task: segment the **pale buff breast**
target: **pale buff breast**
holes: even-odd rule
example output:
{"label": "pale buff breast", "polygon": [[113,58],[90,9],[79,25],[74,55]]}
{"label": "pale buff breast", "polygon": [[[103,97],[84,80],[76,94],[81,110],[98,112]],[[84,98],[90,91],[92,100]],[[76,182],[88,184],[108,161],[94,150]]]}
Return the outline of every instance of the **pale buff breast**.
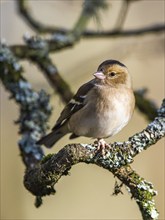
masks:
{"label": "pale buff breast", "polygon": [[131,118],[134,106],[134,97],[130,89],[120,88],[122,89],[110,88],[108,93],[106,89],[106,95],[104,91],[100,92],[101,88],[99,88],[98,91],[91,91],[86,98],[85,102],[86,102],[85,106],[76,113],[72,115],[68,123],[70,131],[78,135],[83,136],[97,138],[103,138],[115,135],[117,133],[126,125]]}

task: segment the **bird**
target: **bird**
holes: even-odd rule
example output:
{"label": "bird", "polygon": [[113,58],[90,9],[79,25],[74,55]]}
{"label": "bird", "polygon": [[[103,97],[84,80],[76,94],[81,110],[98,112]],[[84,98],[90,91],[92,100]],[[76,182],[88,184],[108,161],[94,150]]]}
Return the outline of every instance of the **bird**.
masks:
{"label": "bird", "polygon": [[50,133],[40,139],[37,144],[41,145],[45,145],[47,148],[51,148],[54,144],[66,134],[70,133],[70,140],[80,136],[83,136],[96,139],[96,143],[98,144],[98,150],[106,148],[106,143],[104,139],[115,135],[125,127],[131,118],[133,113],[135,104],[135,100],[133,91],[131,78],[128,70],[126,66],[117,60],[110,59],[104,61],[98,66],[97,71],[93,73],[94,78],[80,87],[77,92],[64,108],[61,113]]}

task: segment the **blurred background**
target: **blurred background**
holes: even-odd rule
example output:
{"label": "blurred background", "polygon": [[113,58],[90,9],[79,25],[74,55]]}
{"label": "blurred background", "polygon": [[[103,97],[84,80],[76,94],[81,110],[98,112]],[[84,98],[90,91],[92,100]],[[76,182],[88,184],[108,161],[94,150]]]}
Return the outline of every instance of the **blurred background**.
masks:
{"label": "blurred background", "polygon": [[[23,184],[24,166],[20,158],[17,142],[20,138],[18,134],[18,127],[13,123],[18,117],[18,106],[12,101],[8,99],[9,95],[1,84],[1,219],[31,220],[38,219],[141,219],[141,215],[135,202],[130,196],[124,187],[122,188],[124,195],[112,196],[115,180],[112,174],[105,170],[94,165],[78,164],[71,169],[71,175],[61,178],[56,186],[57,194],[53,196],[43,198],[43,204],[38,210],[34,205],[34,197],[24,188]],[[137,36],[127,38],[83,39],[72,48],[51,54],[51,57],[61,73],[63,78],[68,82],[74,92],[78,89],[80,85],[92,78],[92,74],[96,69],[99,63],[107,59],[117,59],[124,63],[128,68],[132,76],[133,84],[135,89],[146,87],[148,90],[148,97],[154,100],[159,107],[164,96],[165,52],[165,42],[164,33],[155,33],[137,37]],[[159,195],[155,197],[157,208],[160,213],[159,219],[165,219],[164,212],[164,184],[165,180],[164,176],[165,172],[164,153],[164,140],[162,140],[136,157],[132,167],[143,177],[148,181],[152,182]],[[82,0],[28,0],[29,5],[35,18],[46,24],[70,28],[75,24],[81,10]],[[165,0],[142,0],[131,3],[124,25],[124,29],[145,27],[154,24],[165,22]],[[1,0],[1,36],[10,45],[23,43],[23,35],[28,32],[33,35],[35,34],[18,14],[15,0]],[[63,107],[63,104],[59,98],[53,91],[42,74],[38,69],[29,62],[24,61],[20,63],[24,66],[25,76],[32,84],[36,90],[43,88],[52,95],[51,101],[54,109],[50,122],[50,128],[54,125],[55,121]],[[127,140],[129,137],[145,128],[148,123],[143,116],[136,109],[133,118],[126,128],[114,137],[107,140],[108,142],[121,141]],[[101,24],[98,29],[107,30],[114,27],[116,19],[120,9],[122,1],[116,0],[109,0],[110,5],[109,9],[101,13]],[[44,149],[46,154],[57,152],[65,145],[72,142],[68,140],[68,136],[65,136],[52,150]],[[93,140],[86,138],[78,138],[73,142],[90,143]],[[91,21],[87,27],[97,29],[96,21]]]}

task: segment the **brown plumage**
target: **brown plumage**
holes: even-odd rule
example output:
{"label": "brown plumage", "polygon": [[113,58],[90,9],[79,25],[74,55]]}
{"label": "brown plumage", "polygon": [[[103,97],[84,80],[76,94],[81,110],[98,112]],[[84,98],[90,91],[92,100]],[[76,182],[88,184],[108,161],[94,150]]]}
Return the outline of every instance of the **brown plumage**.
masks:
{"label": "brown plumage", "polygon": [[49,148],[53,146],[57,141],[67,133],[71,133],[70,139],[80,136],[85,136],[100,139],[112,136],[119,132],[128,122],[132,115],[135,103],[132,89],[130,76],[128,70],[125,65],[115,60],[107,60],[102,63],[99,66],[96,73],[92,74],[96,77],[85,84],[81,86],[75,95],[62,111],[60,116],[57,121],[50,134],[47,135],[37,142],[39,144],[43,144]]}

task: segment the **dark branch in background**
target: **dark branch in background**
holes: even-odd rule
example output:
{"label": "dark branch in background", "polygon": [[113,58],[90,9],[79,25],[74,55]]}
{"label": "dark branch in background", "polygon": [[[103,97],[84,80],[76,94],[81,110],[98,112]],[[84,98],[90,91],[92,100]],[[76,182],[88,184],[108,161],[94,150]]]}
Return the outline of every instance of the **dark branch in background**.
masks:
{"label": "dark branch in background", "polygon": [[55,192],[54,186],[63,175],[66,175],[73,165],[81,162],[89,164],[95,164],[108,170],[120,179],[129,189],[133,198],[135,199],[139,206],[143,216],[145,220],[148,219],[154,219],[158,214],[155,208],[155,204],[153,198],[156,194],[153,188],[152,184],[147,182],[134,171],[128,165],[133,162],[133,158],[142,151],[153,145],[165,135],[165,100],[164,100],[161,107],[158,111],[157,117],[143,131],[130,137],[128,141],[121,143],[115,142],[117,143],[110,144],[110,150],[106,150],[106,152],[104,156],[97,151],[95,144],[70,144],[61,149],[57,154],[53,155],[47,156],[42,160],[40,165],[33,169],[30,169],[26,172],[24,182],[26,188],[36,196],[40,197],[51,194]]}
{"label": "dark branch in background", "polygon": [[17,5],[18,11],[23,18],[26,23],[37,32],[40,33],[53,33],[57,31],[57,32],[62,34],[66,33],[67,30],[62,28],[56,28],[53,26],[51,26],[45,25],[36,20],[32,15],[31,8],[30,10],[29,4],[27,0],[17,0]]}
{"label": "dark branch in background", "polygon": [[[132,30],[116,31],[112,31],[108,32],[104,31],[97,32],[91,31],[86,32],[86,33],[85,37],[92,38],[97,38],[106,37],[110,38],[111,37],[128,37],[152,33],[156,33],[163,32],[165,31],[165,25],[163,25],[159,24],[161,25],[156,25],[154,26],[137,29]],[[58,34],[54,34],[48,39],[44,39],[44,40],[47,45],[49,49],[49,53],[58,52],[61,50],[68,49],[74,46],[77,42],[72,38],[64,35]],[[34,55],[32,54],[36,52],[31,48],[29,48],[25,45],[15,45],[11,46],[12,51],[14,52],[17,57],[24,59],[28,59],[29,56]]]}
{"label": "dark branch in background", "polygon": [[163,24],[154,24],[156,25],[149,26],[142,28],[127,30],[115,31],[117,30],[111,31],[101,31],[97,32],[93,31],[88,31],[84,33],[84,35],[86,38],[90,38],[95,37],[95,38],[106,37],[129,37],[141,35],[155,33],[164,32],[165,30],[165,25]]}
{"label": "dark branch in background", "polygon": [[121,7],[120,12],[119,10],[118,17],[116,22],[115,29],[116,31],[120,31],[122,28],[126,19],[127,14],[129,6],[131,2],[132,1],[127,0],[123,0],[121,4],[122,4]]}
{"label": "dark branch in background", "polygon": [[[85,29],[89,19],[92,17],[98,18],[98,13],[99,9],[104,9],[108,7],[108,5],[105,0],[84,0],[82,11],[80,16],[75,26],[73,32],[77,39],[79,35],[80,36]],[[50,33],[67,34],[71,31],[65,28],[60,28],[52,26],[48,26],[43,24],[38,21],[33,17],[30,9],[28,3],[28,1],[24,0],[17,0],[17,5],[18,11],[20,14],[24,19],[36,32],[43,33]]]}
{"label": "dark branch in background", "polygon": [[[163,24],[155,24],[157,25],[142,28],[127,30],[123,30],[103,31],[91,31],[81,30],[82,34],[82,37],[89,37],[87,38],[94,37],[128,37],[132,36],[141,35],[152,33],[165,31],[165,25]],[[29,10],[28,1],[24,0],[17,0],[18,10],[20,14],[25,20],[36,32],[43,33],[53,33],[55,37],[56,35],[61,37],[62,38],[67,39],[66,36],[71,31],[65,28],[51,27],[46,26],[35,20],[31,14],[31,11]],[[58,48],[58,50],[66,47],[65,45],[61,45],[61,48]],[[129,4],[137,1],[131,0],[133,1],[128,0]],[[103,7],[100,8],[105,8],[105,2],[102,1]],[[86,4],[87,3],[91,1],[85,0]],[[74,29],[78,29],[76,24]],[[98,14],[94,16],[98,17]],[[84,22],[80,22],[84,24],[86,23]],[[83,9],[82,11],[81,15],[82,13],[83,15]],[[73,44],[71,43],[70,47]],[[95,15],[90,15],[93,16]],[[54,51],[57,49],[53,50]]]}
{"label": "dark branch in background", "polygon": [[156,106],[155,102],[147,98],[146,97],[147,89],[139,89],[141,90],[137,90],[134,92],[136,101],[136,106],[139,111],[143,114],[144,114],[147,120],[152,121],[156,116],[157,115],[157,111],[158,107]]}

